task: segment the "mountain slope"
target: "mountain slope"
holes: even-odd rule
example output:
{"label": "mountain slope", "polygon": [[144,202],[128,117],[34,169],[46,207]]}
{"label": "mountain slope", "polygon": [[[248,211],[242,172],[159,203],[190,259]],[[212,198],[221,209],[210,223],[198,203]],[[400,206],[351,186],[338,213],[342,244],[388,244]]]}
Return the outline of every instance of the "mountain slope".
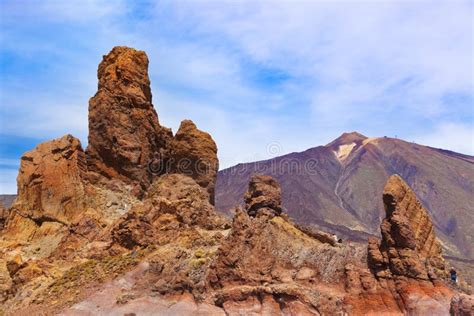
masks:
{"label": "mountain slope", "polygon": [[391,174],[399,174],[413,189],[432,216],[436,231],[448,253],[455,256],[469,258],[474,258],[474,233],[471,228],[474,221],[474,207],[470,201],[474,193],[474,157],[385,137],[381,138],[369,138],[354,132],[344,134],[326,146],[315,147],[299,153],[293,153],[268,160],[237,165],[219,172],[216,187],[216,207],[229,215],[232,208],[239,203],[251,175],[256,172],[272,175],[281,183],[283,195],[283,206],[292,218],[301,223],[310,224],[337,232],[348,238],[357,240],[366,239],[368,234],[378,235],[378,227],[384,215],[381,197],[383,185]]}

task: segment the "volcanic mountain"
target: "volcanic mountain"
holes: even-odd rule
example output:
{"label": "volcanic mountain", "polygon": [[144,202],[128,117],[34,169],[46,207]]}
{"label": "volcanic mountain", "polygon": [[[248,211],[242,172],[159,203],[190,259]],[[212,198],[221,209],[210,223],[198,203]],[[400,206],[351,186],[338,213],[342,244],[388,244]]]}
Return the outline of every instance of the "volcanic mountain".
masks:
{"label": "volcanic mountain", "polygon": [[252,174],[256,172],[271,175],[280,182],[282,189],[282,203],[284,208],[295,221],[316,226],[336,233],[352,240],[366,240],[369,234],[378,235],[378,228],[384,216],[381,198],[383,185],[392,174],[399,174],[413,189],[432,217],[437,235],[441,238],[443,247],[449,255],[466,258],[474,259],[474,231],[471,226],[474,221],[474,207],[472,200],[474,189],[474,157],[412,143],[398,139],[385,137],[369,138],[356,132],[343,134],[329,144],[263,161],[241,164],[222,170],[218,174],[216,189],[216,208],[229,215],[232,207],[240,202]]}

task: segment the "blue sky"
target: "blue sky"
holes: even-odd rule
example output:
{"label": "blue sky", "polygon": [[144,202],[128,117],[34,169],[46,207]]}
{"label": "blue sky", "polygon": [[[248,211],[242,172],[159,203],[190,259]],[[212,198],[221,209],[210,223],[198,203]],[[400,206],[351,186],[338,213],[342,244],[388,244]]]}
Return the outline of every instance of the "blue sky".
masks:
{"label": "blue sky", "polygon": [[202,129],[210,132],[218,144],[221,168],[241,162],[263,159],[328,143],[343,132],[356,130],[370,137],[386,135],[474,155],[474,67],[473,63],[474,15],[473,1],[228,1],[59,1],[17,1],[1,0],[0,9],[0,193],[16,193],[15,180],[21,154],[40,142],[70,133],[80,138],[85,148],[87,144],[87,102],[97,89],[96,69],[103,56],[115,45],[127,45],[146,51],[149,57],[154,104],[162,124],[176,130],[182,119],[190,118]]}

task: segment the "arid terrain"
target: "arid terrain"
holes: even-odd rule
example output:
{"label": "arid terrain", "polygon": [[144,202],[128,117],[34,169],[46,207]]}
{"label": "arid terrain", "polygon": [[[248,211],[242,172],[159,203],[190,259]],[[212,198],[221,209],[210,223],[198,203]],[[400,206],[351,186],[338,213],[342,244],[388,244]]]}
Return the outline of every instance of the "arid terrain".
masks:
{"label": "arid terrain", "polygon": [[[218,176],[217,147],[211,135],[201,130],[190,120],[183,120],[176,134],[160,123],[152,101],[148,71],[148,58],[145,52],[122,46],[113,48],[98,66],[98,92],[89,100],[89,138],[86,150],[72,134],[44,142],[22,156],[18,178],[18,195],[11,206],[0,210],[0,314],[11,315],[375,315],[473,315],[474,301],[469,285],[461,278],[457,284],[449,281],[450,263],[444,253],[470,255],[472,236],[467,228],[472,222],[472,206],[465,202],[472,194],[472,158],[393,140],[369,139],[357,134],[348,134],[328,145],[300,154],[319,158],[315,176],[282,177],[247,169],[233,181],[228,169]],[[429,166],[437,172],[431,183],[431,190],[422,191]],[[359,239],[356,243],[345,237],[342,242],[326,231],[331,229]],[[417,146],[428,155],[410,157],[407,153]],[[390,169],[375,158],[381,155],[398,167]],[[215,200],[232,215],[232,220],[216,210]],[[390,153],[399,147],[409,148],[395,159]],[[444,224],[442,216],[452,215],[456,223]],[[414,171],[410,159],[421,160]],[[456,212],[445,209],[446,205],[457,205]],[[318,199],[308,199],[317,192]]]}
{"label": "arid terrain", "polygon": [[376,197],[382,195],[383,185],[392,174],[399,174],[413,189],[432,217],[436,232],[447,254],[462,259],[474,259],[474,231],[471,226],[474,221],[474,205],[471,200],[474,193],[474,157],[424,146],[389,137],[369,138],[355,132],[344,134],[326,146],[315,147],[299,153],[294,153],[264,161],[242,164],[218,172],[216,188],[216,208],[230,215],[230,210],[241,201],[241,197],[252,174],[258,172],[273,176],[279,181],[282,187],[282,199],[283,207],[296,222],[314,225],[352,240],[367,241],[368,234],[378,236],[380,223],[384,216],[382,200]]}

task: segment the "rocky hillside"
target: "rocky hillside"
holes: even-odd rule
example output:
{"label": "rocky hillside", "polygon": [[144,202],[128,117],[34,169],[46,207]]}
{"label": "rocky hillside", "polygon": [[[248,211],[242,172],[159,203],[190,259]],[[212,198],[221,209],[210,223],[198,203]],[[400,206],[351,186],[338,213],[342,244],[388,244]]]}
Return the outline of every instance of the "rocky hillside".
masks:
{"label": "rocky hillside", "polygon": [[299,153],[294,153],[268,160],[237,165],[219,172],[216,187],[216,208],[229,215],[233,206],[239,203],[252,174],[258,172],[272,176],[280,182],[283,191],[282,200],[283,207],[293,219],[300,223],[311,224],[317,227],[332,231],[352,240],[366,241],[369,235],[379,235],[378,227],[384,216],[381,198],[383,185],[392,174],[399,174],[413,189],[433,219],[434,226],[446,252],[456,257],[474,259],[474,231],[471,226],[474,221],[474,205],[471,200],[474,193],[474,157],[415,144],[392,138],[368,138],[355,132],[344,134],[326,146],[315,147]]}
{"label": "rocky hillside", "polygon": [[473,297],[463,292],[464,283],[450,284],[447,280],[448,269],[429,214],[406,183],[397,174],[390,177],[379,197],[384,218],[380,227],[382,239],[372,238],[365,244],[335,241],[331,234],[309,227],[296,226],[284,211],[281,203],[285,190],[273,177],[260,174],[253,174],[240,198],[243,203],[234,209],[235,217],[230,221],[217,212],[213,204],[217,171],[217,148],[210,135],[200,130],[189,120],[185,120],[176,134],[159,124],[152,102],[147,70],[148,60],[145,53],[128,47],[115,47],[98,66],[99,91],[89,102],[89,147],[84,151],[78,139],[69,135],[43,143],[23,155],[18,177],[18,196],[10,208],[0,210],[0,314],[13,315],[346,315],[447,315],[468,315],[474,311]]}

